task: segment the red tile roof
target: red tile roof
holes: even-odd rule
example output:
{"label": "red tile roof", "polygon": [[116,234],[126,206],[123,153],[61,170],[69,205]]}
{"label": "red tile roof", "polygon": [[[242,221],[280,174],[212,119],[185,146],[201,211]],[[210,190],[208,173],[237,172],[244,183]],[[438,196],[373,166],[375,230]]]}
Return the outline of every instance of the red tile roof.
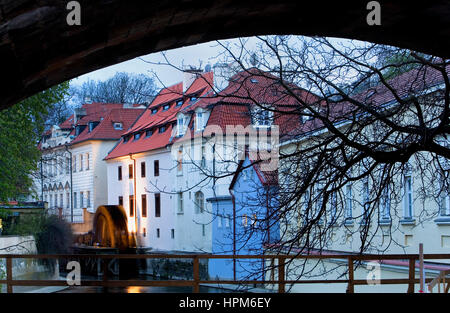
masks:
{"label": "red tile roof", "polygon": [[[139,115],[143,113],[144,109],[133,105],[132,108],[126,107],[122,104],[110,103],[102,103],[95,102],[83,104],[82,109],[86,109],[86,115],[78,116],[76,123],[74,126],[74,113],[65,121],[58,126],[62,129],[71,129],[70,135],[75,135],[75,126],[86,125],[84,129],[75,139],[70,142],[70,145],[89,140],[119,139],[124,132],[132,125]],[[97,122],[99,123],[90,133],[88,126],[89,122]],[[113,124],[114,122],[118,122],[122,123],[122,130],[114,129]],[[38,148],[41,148],[41,143],[39,143]]]}
{"label": "red tile roof", "polygon": [[[195,104],[199,100],[193,101],[190,100],[189,96],[201,97],[208,93],[212,88],[213,84],[213,72],[207,72],[200,75],[191,85],[185,93],[183,93],[183,83],[179,83],[161,90],[154,100],[129,130],[122,135],[131,137],[126,143],[123,138],[108,155],[105,159],[110,159],[115,158],[133,153],[143,152],[164,147],[172,142],[172,125],[176,120],[176,115],[183,110],[187,110]],[[141,133],[141,137],[137,140],[133,140],[132,135],[137,133]],[[158,128],[165,125],[167,129],[163,133],[159,133]],[[145,131],[152,129],[153,133],[150,137],[146,137]],[[171,106],[164,112],[163,108],[167,104]],[[184,101],[180,106],[176,105],[178,100]],[[153,109],[157,109],[157,113],[152,113]]]}

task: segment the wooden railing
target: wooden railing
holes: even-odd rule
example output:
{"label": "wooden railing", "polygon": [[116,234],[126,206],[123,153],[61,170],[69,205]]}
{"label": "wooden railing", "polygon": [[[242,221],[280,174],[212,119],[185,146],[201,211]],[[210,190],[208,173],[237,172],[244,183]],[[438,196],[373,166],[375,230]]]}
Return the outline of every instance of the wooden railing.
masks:
{"label": "wooden railing", "polygon": [[[188,286],[193,287],[193,292],[199,292],[201,284],[265,284],[278,286],[278,292],[282,293],[286,292],[286,285],[295,284],[329,284],[342,283],[347,284],[347,293],[353,293],[355,285],[369,285],[368,280],[355,279],[355,262],[395,260],[407,260],[409,269],[408,278],[388,279],[380,279],[379,284],[408,284],[407,293],[413,293],[415,284],[421,282],[416,276],[416,262],[419,258],[419,254],[373,255],[350,255],[346,254],[320,255],[227,255],[192,254],[187,255],[149,254],[83,254],[61,255],[7,255],[0,255],[0,259],[6,259],[6,279],[0,280],[0,284],[6,284],[8,293],[13,293],[13,286],[68,286],[67,282],[63,280],[13,280],[12,259],[59,259],[76,260],[84,258],[93,258],[103,260],[103,276],[101,280],[81,280],[80,286],[126,287],[131,286],[146,286],[175,287]],[[107,261],[118,259],[193,259],[193,280],[108,280]],[[277,260],[278,278],[269,280],[200,280],[200,259],[246,259]],[[348,271],[348,279],[326,280],[296,280],[286,279],[286,259],[330,259],[341,260],[347,263]],[[450,259],[450,254],[424,254],[423,259],[434,260]],[[424,281],[433,283],[436,279],[428,278]]]}
{"label": "wooden railing", "polygon": [[431,281],[428,285],[428,290],[431,294],[433,291],[433,289],[437,284],[438,288],[438,293],[441,293],[441,283],[443,288],[442,289],[443,293],[448,293],[450,288],[450,279],[446,280],[447,277],[450,273],[450,270],[444,270],[446,271],[441,271],[439,275]]}

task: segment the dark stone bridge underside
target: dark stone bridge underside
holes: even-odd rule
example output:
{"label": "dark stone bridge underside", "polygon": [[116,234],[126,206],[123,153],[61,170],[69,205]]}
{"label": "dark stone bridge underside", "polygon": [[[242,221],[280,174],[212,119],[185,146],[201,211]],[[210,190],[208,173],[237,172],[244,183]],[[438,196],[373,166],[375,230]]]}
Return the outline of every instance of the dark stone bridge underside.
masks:
{"label": "dark stone bridge underside", "polygon": [[192,0],[81,0],[81,26],[68,26],[66,21],[68,0],[0,0],[0,69],[1,77],[0,108],[11,105],[39,91],[82,74],[145,54],[212,40],[264,34],[281,34],[316,35],[349,38],[399,46],[449,58],[450,10],[449,1],[380,1],[382,26],[367,26],[367,1],[281,0]]}

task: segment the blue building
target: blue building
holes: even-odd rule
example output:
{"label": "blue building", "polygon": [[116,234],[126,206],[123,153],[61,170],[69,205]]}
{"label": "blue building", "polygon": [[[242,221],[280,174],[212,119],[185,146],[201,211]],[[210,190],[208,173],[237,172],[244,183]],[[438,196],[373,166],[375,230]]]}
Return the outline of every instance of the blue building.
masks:
{"label": "blue building", "polygon": [[[252,164],[247,155],[245,160],[240,161],[238,168],[229,188],[231,196],[210,198],[206,200],[211,202],[214,215],[212,230],[212,254],[245,255],[262,255],[266,244],[278,242],[279,238],[279,226],[276,216],[278,185],[277,172],[263,172],[258,164]],[[209,264],[209,275],[211,279],[261,280],[264,276],[264,262],[260,259],[210,259]]]}

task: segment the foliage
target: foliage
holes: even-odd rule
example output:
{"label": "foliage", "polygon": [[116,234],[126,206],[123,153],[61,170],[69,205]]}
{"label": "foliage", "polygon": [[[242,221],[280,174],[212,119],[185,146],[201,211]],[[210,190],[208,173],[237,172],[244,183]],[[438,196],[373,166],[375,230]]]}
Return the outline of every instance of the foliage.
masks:
{"label": "foliage", "polygon": [[66,95],[69,83],[65,82],[35,95],[11,107],[0,112],[0,202],[5,202],[12,198],[16,198],[22,194],[27,193],[32,182],[31,173],[35,171],[37,167],[37,162],[40,156],[40,152],[37,148],[36,145],[45,127],[45,121],[49,107],[58,102]]}
{"label": "foliage", "polygon": [[131,74],[124,72],[120,72],[105,81],[96,81],[90,80],[77,87],[73,87],[72,93],[73,91],[76,102],[83,103],[88,96],[93,102],[116,103],[122,103],[141,104],[150,101],[155,93],[156,87],[153,78],[142,74]]}

